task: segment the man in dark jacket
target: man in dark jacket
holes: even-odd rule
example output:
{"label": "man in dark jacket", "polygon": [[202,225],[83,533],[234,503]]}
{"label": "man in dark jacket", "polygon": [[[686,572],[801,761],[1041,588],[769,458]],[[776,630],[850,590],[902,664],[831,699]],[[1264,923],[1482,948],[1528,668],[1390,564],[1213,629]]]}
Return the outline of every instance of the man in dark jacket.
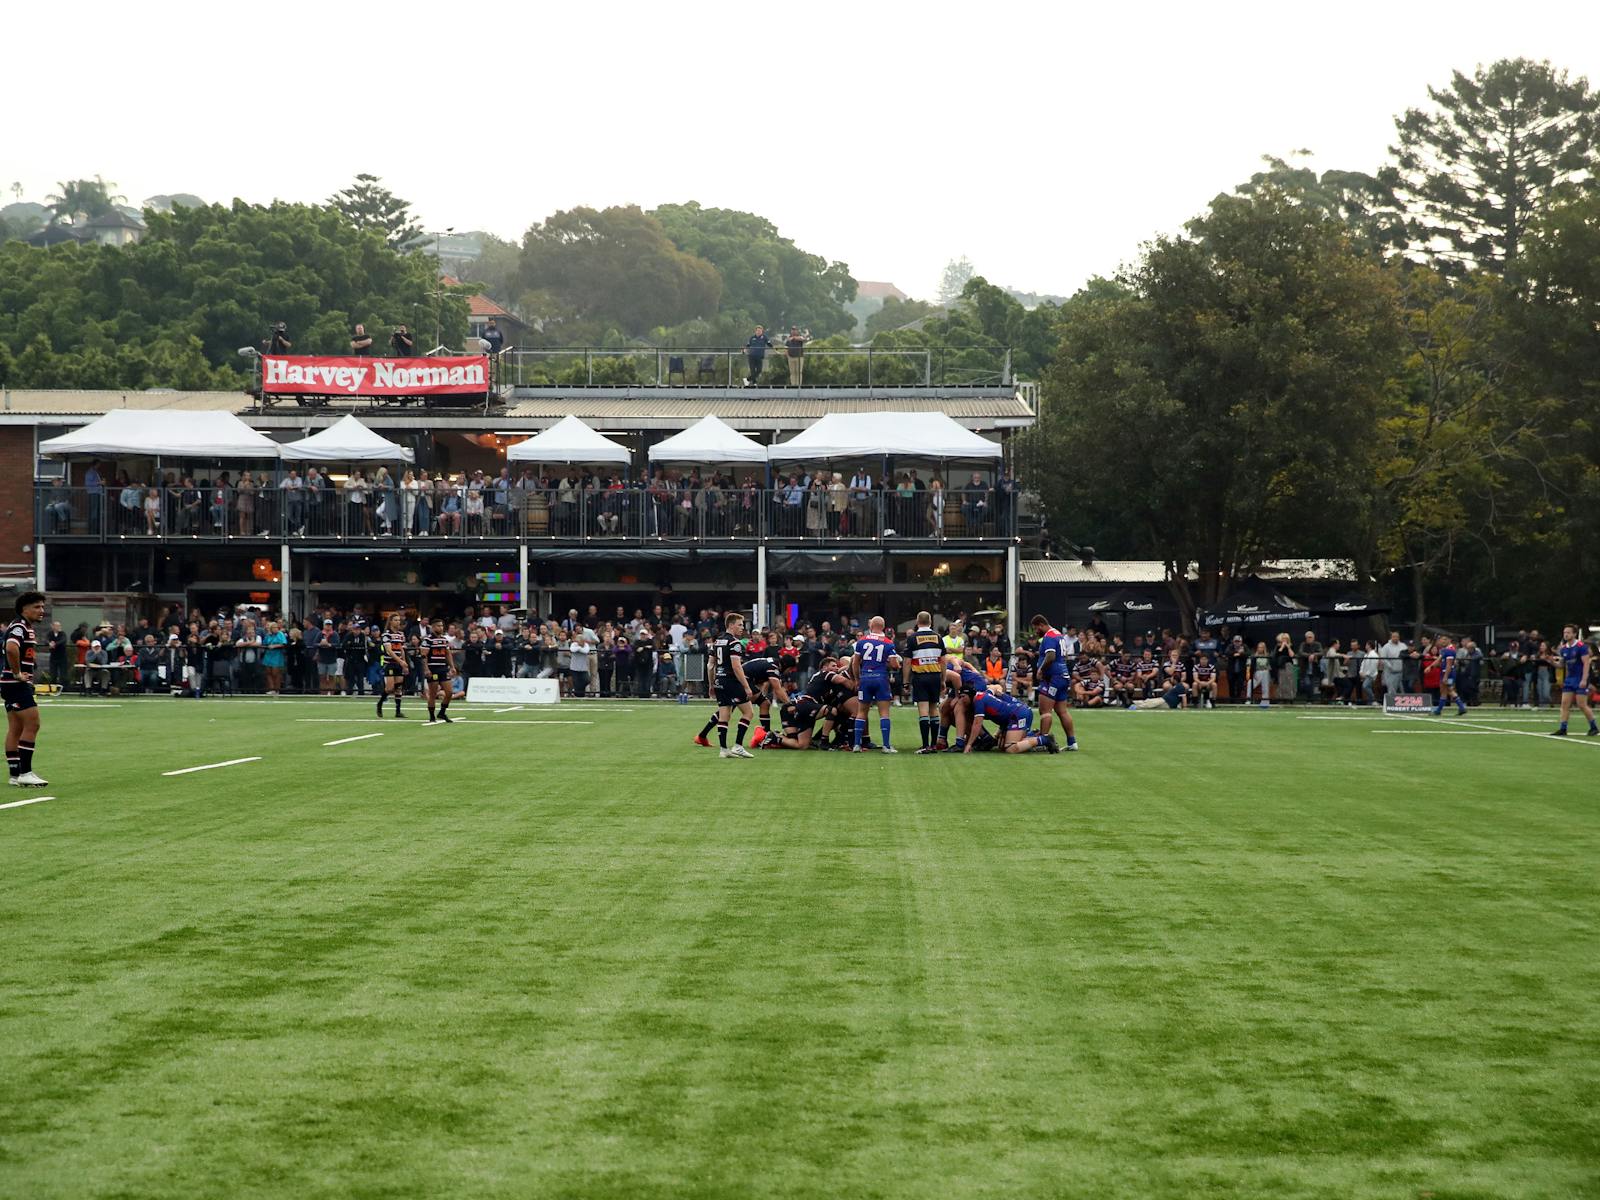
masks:
{"label": "man in dark jacket", "polygon": [[748,340],[745,347],[749,369],[748,375],[745,381],[745,386],[753,386],[758,382],[763,370],[765,356],[772,344],[765,331],[764,326],[757,325],[754,333]]}

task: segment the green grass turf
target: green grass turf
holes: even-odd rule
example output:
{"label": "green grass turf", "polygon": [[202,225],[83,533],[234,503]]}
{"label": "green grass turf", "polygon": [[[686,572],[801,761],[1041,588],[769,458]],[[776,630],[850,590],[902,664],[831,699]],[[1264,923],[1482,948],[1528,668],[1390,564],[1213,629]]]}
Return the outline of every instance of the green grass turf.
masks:
{"label": "green grass turf", "polygon": [[[359,723],[372,709],[356,702],[159,701],[47,708],[39,761],[55,800],[0,813],[0,1195],[11,1197],[727,1196],[1554,1197],[1600,1194],[1599,744],[1489,732],[1546,729],[1522,714],[1481,713],[1449,733],[1424,720],[1301,720],[1304,711],[1082,714],[1083,754],[974,759],[774,753],[731,763],[688,744],[705,708],[582,705],[499,715],[458,705],[473,720],[451,727]],[[171,779],[160,771],[248,755],[263,761]],[[914,747],[916,723],[899,710],[897,740]],[[384,737],[329,748],[322,742],[382,730]]]}

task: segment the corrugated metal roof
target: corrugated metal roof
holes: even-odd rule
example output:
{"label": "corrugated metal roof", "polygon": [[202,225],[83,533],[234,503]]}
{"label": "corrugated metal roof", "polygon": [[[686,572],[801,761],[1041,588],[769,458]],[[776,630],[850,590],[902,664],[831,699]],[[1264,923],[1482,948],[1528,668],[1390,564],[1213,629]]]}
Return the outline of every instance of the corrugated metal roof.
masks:
{"label": "corrugated metal roof", "polygon": [[1128,584],[1163,584],[1166,579],[1165,564],[1158,560],[1097,560],[1086,566],[1076,559],[1051,559],[1047,560],[1025,560],[1020,563],[1021,578],[1024,583],[1057,584],[1101,584],[1110,587]]}
{"label": "corrugated metal roof", "polygon": [[195,391],[78,390],[7,390],[0,394],[0,415],[33,414],[57,416],[99,416],[115,409],[150,411],[222,411],[242,413],[252,405],[251,396],[241,392]]}
{"label": "corrugated metal roof", "polygon": [[[1026,583],[1118,586],[1132,584],[1164,584],[1166,580],[1165,564],[1158,560],[1097,560],[1087,566],[1074,559],[1051,559],[1047,560],[1024,560],[1019,564],[1022,581]],[[1255,573],[1266,579],[1310,580],[1315,579],[1349,580],[1355,575],[1351,561],[1331,558],[1270,560],[1260,565]],[[1191,580],[1197,578],[1195,568],[1190,564],[1185,575]]]}

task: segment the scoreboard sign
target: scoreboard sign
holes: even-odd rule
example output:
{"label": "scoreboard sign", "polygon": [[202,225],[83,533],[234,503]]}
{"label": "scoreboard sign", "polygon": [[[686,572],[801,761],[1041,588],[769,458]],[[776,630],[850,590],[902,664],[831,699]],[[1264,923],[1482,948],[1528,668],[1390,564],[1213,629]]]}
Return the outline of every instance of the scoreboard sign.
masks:
{"label": "scoreboard sign", "polygon": [[1432,698],[1425,694],[1412,694],[1403,693],[1386,696],[1384,707],[1385,713],[1409,713],[1430,712],[1434,706]]}

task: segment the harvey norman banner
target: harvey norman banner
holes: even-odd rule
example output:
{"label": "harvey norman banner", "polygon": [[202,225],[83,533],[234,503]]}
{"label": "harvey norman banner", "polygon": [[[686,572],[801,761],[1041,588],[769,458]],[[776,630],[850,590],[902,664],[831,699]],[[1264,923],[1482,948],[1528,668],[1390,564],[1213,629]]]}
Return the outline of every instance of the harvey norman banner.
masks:
{"label": "harvey norman banner", "polygon": [[287,356],[262,356],[262,392],[269,394],[366,396],[482,395],[488,391],[488,360],[486,356],[388,358]]}

